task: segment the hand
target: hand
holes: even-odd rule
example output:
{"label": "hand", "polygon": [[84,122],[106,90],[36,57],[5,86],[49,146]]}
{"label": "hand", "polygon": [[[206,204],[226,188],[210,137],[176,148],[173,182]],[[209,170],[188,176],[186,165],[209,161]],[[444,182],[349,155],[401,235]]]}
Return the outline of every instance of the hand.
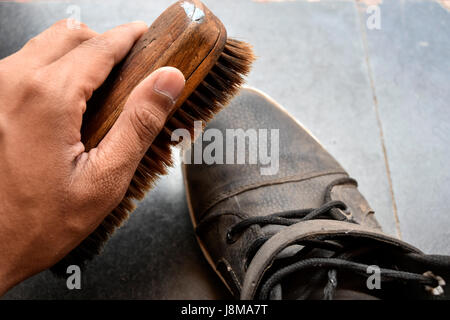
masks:
{"label": "hand", "polygon": [[131,94],[120,117],[98,147],[86,152],[80,140],[80,130],[86,102],[107,77],[114,65],[123,59],[134,43],[148,29],[144,23],[138,22],[122,25],[102,34],[98,34],[82,24],[80,29],[70,29],[64,19],[31,40],[18,52],[0,61],[0,295],[22,280],[55,264],[92,232],[119,203],[123,197],[139,162],[155,137],[159,133],[184,86],[184,78],[180,71],[173,68],[163,68],[156,71],[137,86]]}

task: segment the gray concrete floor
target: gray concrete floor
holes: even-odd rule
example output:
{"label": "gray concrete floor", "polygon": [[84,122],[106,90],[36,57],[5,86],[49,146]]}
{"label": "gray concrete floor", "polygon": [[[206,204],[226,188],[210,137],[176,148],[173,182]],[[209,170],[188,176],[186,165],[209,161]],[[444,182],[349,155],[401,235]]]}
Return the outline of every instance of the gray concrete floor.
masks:
{"label": "gray concrete floor", "polygon": [[[450,12],[437,2],[416,0],[407,1],[386,0],[380,5],[381,29],[368,29],[366,22],[372,14],[366,12],[367,5],[357,1],[293,1],[205,0],[206,5],[226,24],[229,35],[252,43],[259,57],[247,83],[264,91],[282,104],[290,113],[307,127],[360,183],[360,189],[372,205],[384,230],[413,244],[428,253],[450,254],[450,221],[448,196],[450,184]],[[6,299],[29,298],[46,298],[88,299],[104,298],[197,299],[227,297],[224,288],[207,265],[197,247],[188,217],[180,169],[177,165],[145,199],[125,226],[119,230],[107,245],[103,254],[94,260],[83,276],[83,289],[78,291],[67,291],[64,279],[57,279],[46,271],[24,282],[5,295]],[[67,17],[67,7],[75,2],[81,9],[81,20],[97,31],[104,31],[118,24],[136,20],[144,20],[150,23],[173,1],[130,1],[108,0],[26,4],[0,3],[0,58],[19,49],[27,40],[59,19]]]}

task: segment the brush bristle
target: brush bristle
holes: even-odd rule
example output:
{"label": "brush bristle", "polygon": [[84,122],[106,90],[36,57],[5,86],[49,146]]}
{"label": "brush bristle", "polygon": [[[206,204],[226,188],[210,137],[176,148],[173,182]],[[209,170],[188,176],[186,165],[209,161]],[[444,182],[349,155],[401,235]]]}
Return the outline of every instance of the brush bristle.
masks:
{"label": "brush bristle", "polygon": [[178,143],[171,140],[171,133],[178,128],[188,129],[193,138],[194,128],[194,121],[200,121],[207,122],[226,105],[237,92],[244,81],[244,76],[247,75],[255,58],[251,46],[247,43],[232,39],[228,39],[219,59],[202,82],[184,103],[167,122],[164,128],[154,141],[139,165],[124,198],[116,209],[108,215],[98,228],[76,248],[57,264],[52,267],[52,271],[60,275],[65,275],[67,266],[74,264],[83,267],[86,261],[91,260],[95,255],[99,254],[104,244],[117,227],[121,225],[135,208],[133,200],[141,200],[148,190],[152,188],[159,177],[167,173],[167,169],[173,165],[171,147]]}

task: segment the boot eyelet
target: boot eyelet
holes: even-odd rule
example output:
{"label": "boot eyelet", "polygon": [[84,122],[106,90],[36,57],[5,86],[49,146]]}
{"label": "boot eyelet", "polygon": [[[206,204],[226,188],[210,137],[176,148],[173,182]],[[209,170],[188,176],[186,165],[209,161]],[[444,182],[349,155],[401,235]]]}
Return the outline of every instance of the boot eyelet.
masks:
{"label": "boot eyelet", "polygon": [[236,242],[238,240],[236,239],[235,239],[231,233],[231,229],[229,229],[226,234],[226,241],[228,244],[232,244]]}
{"label": "boot eyelet", "polygon": [[445,280],[441,277],[437,275],[435,275],[430,271],[428,271],[422,274],[425,276],[431,278],[437,281],[438,285],[437,287],[425,286],[426,291],[430,292],[432,295],[437,296],[442,295],[444,292],[443,288],[446,284]]}

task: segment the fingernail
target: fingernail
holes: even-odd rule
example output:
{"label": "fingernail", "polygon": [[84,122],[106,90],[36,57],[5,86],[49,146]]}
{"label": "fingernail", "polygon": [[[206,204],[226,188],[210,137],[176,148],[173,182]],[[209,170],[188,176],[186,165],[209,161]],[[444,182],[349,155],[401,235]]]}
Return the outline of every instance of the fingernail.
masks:
{"label": "fingernail", "polygon": [[131,22],[132,23],[143,24],[147,26],[147,23],[144,21],[140,20],[136,20]]}
{"label": "fingernail", "polygon": [[185,80],[183,74],[178,70],[174,68],[168,67],[163,70],[158,71],[157,78],[154,84],[154,90],[160,94],[167,96],[172,102],[174,104],[182,92],[184,88],[185,84]]}

